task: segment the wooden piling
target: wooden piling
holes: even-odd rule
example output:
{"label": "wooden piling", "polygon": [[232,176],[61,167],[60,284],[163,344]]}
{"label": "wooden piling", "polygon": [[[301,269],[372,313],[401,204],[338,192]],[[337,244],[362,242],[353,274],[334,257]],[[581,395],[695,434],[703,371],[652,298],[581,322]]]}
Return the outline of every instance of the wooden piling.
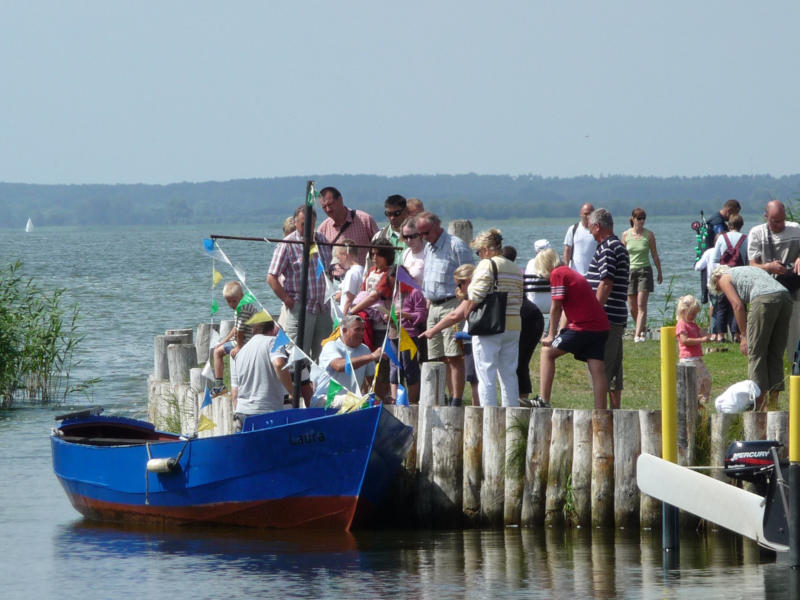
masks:
{"label": "wooden piling", "polygon": [[[661,429],[661,410],[639,410],[639,416],[641,453],[660,457],[662,448]],[[661,512],[662,502],[641,492],[640,497],[640,526],[649,529],[659,527],[661,522]]]}
{"label": "wooden piling", "polygon": [[638,411],[626,410],[615,410],[613,416],[614,485],[614,519],[616,526],[621,528],[639,525],[640,494],[636,481],[636,460],[640,452],[641,441]]}
{"label": "wooden piling", "polygon": [[435,526],[451,528],[458,526],[461,520],[463,476],[463,445],[464,411],[461,407],[442,407],[433,408],[431,421],[432,435],[432,476],[433,480],[432,513]]}
{"label": "wooden piling", "polygon": [[206,386],[209,384],[209,380],[202,374],[202,368],[194,367],[189,370],[189,381],[191,390],[197,394],[204,394]]}
{"label": "wooden piling", "polygon": [[696,376],[697,367],[693,365],[679,365],[677,367],[677,409],[678,427],[677,431],[678,465],[685,466],[695,464],[695,444],[698,407]]}
{"label": "wooden piling", "polygon": [[182,339],[181,343],[192,344],[193,342],[193,330],[190,328],[181,328],[177,329],[169,329],[165,331],[165,335],[169,335],[180,336]]}
{"label": "wooden piling", "polygon": [[613,412],[609,410],[601,410],[595,409],[592,415],[592,427],[593,431],[592,444],[592,477],[591,490],[592,526],[600,527],[613,523],[614,513],[614,465]]}
{"label": "wooden piling", "polygon": [[[715,413],[711,415],[711,454],[710,458],[711,466],[720,467],[724,466],[724,459],[725,453],[731,441],[731,430],[734,424],[738,419],[740,415],[727,413]],[[721,468],[711,470],[712,476],[718,480],[728,482],[729,478],[724,473]]]}
{"label": "wooden piling", "polygon": [[435,406],[444,404],[445,394],[446,368],[444,363],[436,361],[425,362],[421,366],[421,374],[420,405],[427,406]]}
{"label": "wooden piling", "polygon": [[592,410],[574,410],[573,415],[573,451],[571,476],[572,488],[572,503],[574,510],[573,519],[577,525],[588,525],[591,521],[591,484],[592,462]]}
{"label": "wooden piling", "polygon": [[470,244],[473,238],[473,226],[470,220],[458,219],[449,222],[447,229],[449,234],[458,237],[467,244]]}
{"label": "wooden piling", "polygon": [[189,379],[190,369],[197,366],[196,351],[194,344],[186,343],[179,343],[175,344],[170,344],[167,348],[168,369],[169,379],[172,384],[185,383],[189,383]]}
{"label": "wooden piling", "polygon": [[226,319],[220,321],[219,328],[220,339],[224,339],[228,334],[234,328],[235,322],[233,319]]}
{"label": "wooden piling", "polygon": [[169,380],[169,364],[168,360],[167,349],[170,344],[177,344],[182,343],[186,336],[174,335],[162,335],[154,337],[154,369],[153,374],[155,379],[162,380]]}
{"label": "wooden piling", "polygon": [[509,526],[516,526],[520,524],[524,485],[526,447],[531,409],[514,407],[505,408],[506,418],[505,426],[506,436],[505,459],[504,514],[504,525]]}
{"label": "wooden piling", "polygon": [[411,525],[413,521],[413,514],[414,496],[416,489],[416,447],[418,416],[419,407],[415,405],[408,406],[396,405],[385,405],[384,408],[390,412],[404,424],[412,427],[412,442],[407,454],[402,463],[397,475],[386,492],[387,506],[387,518],[381,518],[380,523],[394,526],[403,525]]}
{"label": "wooden piling", "polygon": [[210,358],[210,343],[212,335],[211,333],[216,328],[218,328],[218,324],[208,323],[201,323],[197,325],[196,338],[197,359],[199,364],[205,363]]}
{"label": "wooden piling", "polygon": [[[743,429],[743,440],[765,440],[767,429],[767,413],[759,411],[748,411],[742,413]],[[743,488],[747,491],[757,494],[757,486],[750,482],[743,482]]]}
{"label": "wooden piling", "polygon": [[563,511],[567,494],[567,486],[572,467],[573,431],[573,415],[571,410],[563,409],[554,409],[552,415],[551,434],[545,512],[545,524],[549,525],[563,523],[564,519]]}
{"label": "wooden piling", "polygon": [[544,523],[551,437],[552,409],[546,408],[531,409],[531,416],[529,424],[525,464],[525,476],[521,517],[521,526],[532,527]]}
{"label": "wooden piling", "polygon": [[505,485],[505,447],[506,429],[505,408],[496,406],[484,406],[483,411],[483,453],[482,457],[483,471],[483,477],[481,487],[481,520],[485,525],[498,527],[502,525],[503,521],[504,489]]}
{"label": "wooden piling", "polygon": [[778,450],[779,457],[782,459],[788,458],[789,428],[789,413],[786,411],[769,411],[767,414],[767,426],[766,439],[775,440],[783,444]]}
{"label": "wooden piling", "polygon": [[419,409],[417,444],[417,455],[416,459],[417,471],[416,500],[415,499],[416,516],[419,523],[429,527],[432,523],[432,462],[432,434],[431,423],[433,406],[420,404]]}
{"label": "wooden piling", "polygon": [[744,437],[745,440],[762,440],[766,439],[767,427],[767,419],[768,413],[757,411],[747,411],[742,413]]}
{"label": "wooden piling", "polygon": [[464,521],[472,526],[480,523],[480,511],[481,501],[480,494],[483,475],[482,464],[483,442],[483,408],[478,406],[465,406],[464,411],[463,460],[462,506]]}

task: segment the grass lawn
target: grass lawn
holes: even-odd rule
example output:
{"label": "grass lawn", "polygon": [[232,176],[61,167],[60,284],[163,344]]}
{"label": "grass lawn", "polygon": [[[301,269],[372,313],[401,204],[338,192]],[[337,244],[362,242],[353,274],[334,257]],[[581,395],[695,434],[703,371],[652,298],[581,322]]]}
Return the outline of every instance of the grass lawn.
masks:
{"label": "grass lawn", "polygon": [[[622,395],[622,409],[661,409],[660,341],[652,340],[636,344],[630,339],[624,339],[624,389]],[[557,360],[551,405],[558,408],[590,409],[594,407],[590,381],[586,365],[567,354]],[[727,352],[714,352],[704,355],[703,359],[712,376],[711,406],[713,411],[713,399],[732,384],[747,379],[747,357],[741,354],[738,344],[728,343],[708,343],[703,348],[728,348]],[[538,392],[540,347],[538,346],[530,364],[531,378],[535,396]],[[786,390],[780,394],[778,410],[788,410],[788,377],[790,367],[785,360]],[[466,386],[465,398],[471,398],[470,385]]]}

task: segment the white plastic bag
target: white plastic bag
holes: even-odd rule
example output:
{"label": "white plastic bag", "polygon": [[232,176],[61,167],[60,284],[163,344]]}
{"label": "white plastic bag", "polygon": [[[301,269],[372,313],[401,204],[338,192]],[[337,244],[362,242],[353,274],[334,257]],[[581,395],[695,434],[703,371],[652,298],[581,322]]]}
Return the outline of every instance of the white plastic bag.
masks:
{"label": "white plastic bag", "polygon": [[758,385],[753,380],[745,380],[732,385],[716,398],[714,402],[717,412],[724,413],[737,413],[754,408],[756,399],[761,393]]}

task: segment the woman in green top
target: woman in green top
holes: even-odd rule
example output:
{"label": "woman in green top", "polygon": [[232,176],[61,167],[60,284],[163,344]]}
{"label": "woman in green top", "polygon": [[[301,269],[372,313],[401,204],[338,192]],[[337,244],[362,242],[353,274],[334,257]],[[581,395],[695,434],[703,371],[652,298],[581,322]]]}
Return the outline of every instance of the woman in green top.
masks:
{"label": "woman in green top", "polygon": [[644,342],[647,320],[647,306],[649,295],[654,289],[653,269],[650,265],[650,253],[657,270],[657,281],[660,285],[663,279],[660,260],[657,252],[655,235],[650,231],[644,228],[647,213],[641,208],[635,208],[630,219],[631,228],[622,233],[621,243],[629,250],[630,266],[628,292],[628,301],[631,315],[635,325],[635,342]]}

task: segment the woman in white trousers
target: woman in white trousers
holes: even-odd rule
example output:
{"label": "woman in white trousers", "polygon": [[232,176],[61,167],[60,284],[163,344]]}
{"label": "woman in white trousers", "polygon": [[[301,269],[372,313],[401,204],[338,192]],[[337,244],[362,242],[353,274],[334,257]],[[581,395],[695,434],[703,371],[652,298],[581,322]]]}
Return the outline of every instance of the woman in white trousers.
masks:
{"label": "woman in white trousers", "polygon": [[499,383],[503,406],[519,406],[519,392],[516,372],[519,352],[519,340],[521,325],[520,313],[523,295],[523,277],[519,268],[502,255],[503,239],[498,229],[491,229],[477,235],[470,245],[481,260],[476,267],[467,291],[469,300],[473,307],[479,305],[495,286],[495,267],[497,274],[497,292],[506,292],[507,297],[505,330],[501,333],[490,335],[472,335],[473,352],[481,402],[485,406],[497,406],[497,383]]}

